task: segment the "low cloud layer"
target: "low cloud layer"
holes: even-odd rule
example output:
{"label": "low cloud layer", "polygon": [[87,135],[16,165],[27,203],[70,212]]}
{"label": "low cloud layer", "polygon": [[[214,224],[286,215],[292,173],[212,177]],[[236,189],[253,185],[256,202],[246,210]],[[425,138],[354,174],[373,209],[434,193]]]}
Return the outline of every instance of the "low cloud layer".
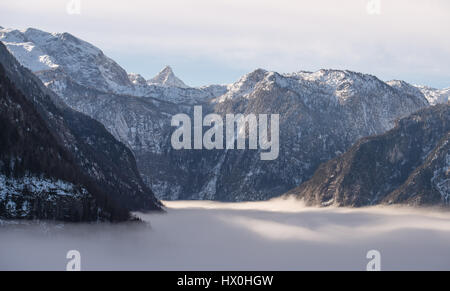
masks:
{"label": "low cloud layer", "polygon": [[34,224],[28,225],[5,223],[0,227],[0,270],[64,270],[67,262],[65,255],[70,250],[78,250],[82,255],[82,270],[365,270],[367,264],[366,253],[373,249],[380,251],[382,256],[382,270],[450,270],[450,213],[432,209],[416,210],[405,208],[326,209],[306,208],[299,201],[278,199],[267,202],[235,203],[197,202],[167,202],[168,210],[166,214],[152,214],[140,215],[143,219],[150,222],[152,226],[127,224],[117,225],[72,225]]}

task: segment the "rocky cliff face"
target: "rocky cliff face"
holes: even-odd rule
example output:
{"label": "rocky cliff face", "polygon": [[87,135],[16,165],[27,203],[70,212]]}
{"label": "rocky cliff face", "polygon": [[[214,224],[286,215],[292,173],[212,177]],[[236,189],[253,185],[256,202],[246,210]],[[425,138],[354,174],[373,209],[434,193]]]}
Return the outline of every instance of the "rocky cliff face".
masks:
{"label": "rocky cliff face", "polygon": [[105,203],[107,198],[103,192],[95,186],[92,180],[82,173],[70,154],[59,143],[33,105],[10,80],[6,74],[4,67],[0,63],[0,217],[10,219],[50,219],[70,221],[124,220],[129,217],[127,211],[113,204],[113,202]]}
{"label": "rocky cliff face", "polygon": [[420,111],[400,120],[394,129],[382,135],[364,138],[359,141],[346,153],[326,163],[322,164],[311,179],[288,193],[296,196],[306,201],[309,205],[330,206],[347,206],[356,207],[381,204],[438,205],[448,205],[450,193],[449,143],[450,131],[450,105],[438,105]]}
{"label": "rocky cliff face", "polygon": [[[104,124],[108,131],[131,149],[136,157],[138,167],[146,184],[151,187],[160,199],[209,199],[229,201],[258,200],[270,198],[281,194],[309,179],[320,164],[341,154],[350,148],[353,143],[365,136],[383,133],[393,127],[397,118],[406,116],[429,105],[425,95],[419,90],[414,92],[382,81],[373,76],[347,71],[329,70],[280,74],[259,69],[244,76],[234,84],[224,86],[218,85],[199,88],[188,88],[172,84],[152,83],[135,74],[128,75],[129,85],[123,85],[120,78],[110,78],[109,87],[100,86],[94,87],[94,83],[102,84],[103,75],[91,74],[89,81],[79,77],[56,60],[63,56],[59,51],[40,50],[54,60],[54,65],[44,70],[35,70],[35,74],[70,107],[88,115]],[[192,116],[193,105],[202,105],[204,114],[217,113],[223,116],[228,113],[259,114],[280,114],[280,157],[274,161],[260,161],[260,150],[174,151],[170,143],[170,138],[174,128],[170,126],[172,116],[181,112]],[[13,39],[27,32],[3,30],[1,38],[13,53],[18,47],[33,46],[31,52],[46,45],[47,40],[36,42],[21,42]],[[46,58],[37,57],[40,53],[16,54],[23,65],[37,62],[42,63]],[[118,71],[107,76],[122,76],[122,70],[111,65],[111,70]],[[79,47],[83,54],[95,55],[92,50]],[[81,43],[65,37],[64,42]],[[63,44],[72,48],[76,44]],[[60,39],[62,35],[51,35]],[[108,61],[90,63],[102,64]]]}
{"label": "rocky cliff face", "polygon": [[[17,187],[36,188],[40,189],[53,180],[62,182],[64,193],[69,193],[73,190],[75,196],[85,193],[97,194],[96,201],[106,209],[117,208],[118,215],[109,220],[123,220],[128,218],[129,211],[136,210],[153,210],[159,209],[160,205],[146,185],[141,181],[132,153],[122,144],[116,140],[105,129],[100,123],[67,107],[60,98],[42,84],[40,80],[29,71],[21,66],[9,53],[5,46],[0,44],[0,63],[3,69],[5,82],[10,82],[12,87],[29,103],[27,107],[32,107],[44,124],[42,128],[38,127],[36,136],[40,130],[46,130],[49,134],[48,142],[60,147],[70,159],[77,170],[73,169],[73,175],[87,180],[86,185],[95,185],[94,190],[89,191],[87,187],[76,188],[78,180],[54,180],[61,176],[51,175],[47,178],[40,178],[41,172],[34,172],[24,165],[22,176],[18,176],[15,183],[8,174],[2,178],[6,186],[2,194],[21,193],[16,191]],[[61,219],[59,215],[43,217]],[[27,144],[24,143],[15,146],[19,148]],[[82,220],[92,219],[96,216],[90,216]],[[24,131],[33,130],[33,127],[28,127]],[[29,153],[24,149],[20,149],[25,154]],[[22,181],[31,181],[29,185]],[[50,161],[51,165],[58,161]],[[31,191],[32,195],[36,195],[35,191]],[[72,207],[65,207],[69,211]],[[24,128],[16,130],[20,132]],[[32,139],[29,144],[33,144]],[[39,140],[34,142],[39,144]],[[65,195],[56,197],[61,198]]]}

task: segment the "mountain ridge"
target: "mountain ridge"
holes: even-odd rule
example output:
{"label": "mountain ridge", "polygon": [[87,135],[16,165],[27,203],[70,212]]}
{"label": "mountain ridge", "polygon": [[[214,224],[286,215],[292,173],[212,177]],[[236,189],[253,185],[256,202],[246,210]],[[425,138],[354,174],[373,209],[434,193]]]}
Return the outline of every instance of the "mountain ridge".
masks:
{"label": "mountain ridge", "polygon": [[436,205],[448,205],[450,193],[450,154],[450,105],[442,104],[420,110],[407,117],[399,120],[394,128],[384,134],[362,138],[344,154],[321,165],[311,179],[286,194],[295,196],[312,206],[337,206],[358,207],[379,204],[405,204],[417,206]]}
{"label": "mountain ridge", "polygon": [[[84,76],[79,76],[73,80],[82,85],[100,90],[108,93],[121,94],[144,97],[148,96],[163,95],[167,96],[180,94],[178,92],[163,93],[155,87],[161,86],[169,88],[191,89],[181,80],[175,76],[171,67],[167,66],[158,74],[150,80],[145,80],[141,75],[134,73],[128,73],[113,60],[104,55],[103,51],[91,44],[76,37],[69,33],[50,33],[34,28],[29,28],[22,30],[0,28],[0,40],[4,42],[8,48],[23,64],[34,72],[50,70],[61,68],[69,75],[76,76],[75,70],[82,71]],[[444,89],[437,89],[421,85],[410,85],[420,90],[432,105],[439,103],[448,103],[450,88]],[[224,94],[227,87],[233,86],[235,83],[224,85],[208,85],[192,89],[207,91],[199,96],[189,96],[196,102],[202,101],[212,96],[217,97]],[[326,71],[358,73],[347,70],[323,69],[315,72],[302,71],[298,72],[280,74],[286,76],[299,76],[307,74],[316,75]],[[165,100],[190,103],[188,98],[172,100],[166,96]],[[76,67],[70,67],[70,62],[64,59],[69,59],[73,63],[82,64]],[[63,53],[55,53],[56,48]],[[389,84],[396,80],[385,82]],[[86,52],[80,54],[80,50]]]}
{"label": "mountain ridge", "polygon": [[[423,93],[412,92],[386,83],[374,76],[346,70],[320,70],[316,72],[301,72],[285,74],[258,69],[245,75],[233,84],[194,88],[183,88],[168,86],[148,85],[139,74],[126,75],[130,82],[134,82],[136,87],[134,92],[107,92],[86,86],[59,68],[34,73],[70,107],[88,115],[104,124],[107,130],[134,152],[142,178],[160,199],[209,199],[229,201],[260,200],[280,195],[309,179],[320,164],[346,151],[359,139],[366,136],[382,133],[394,127],[396,120],[430,105]],[[201,153],[186,151],[174,151],[170,144],[170,136],[173,129],[170,123],[172,116],[179,113],[192,115],[194,105],[203,106],[204,113],[229,114],[280,114],[281,152],[279,159],[270,163],[259,162],[259,151],[205,151]]]}

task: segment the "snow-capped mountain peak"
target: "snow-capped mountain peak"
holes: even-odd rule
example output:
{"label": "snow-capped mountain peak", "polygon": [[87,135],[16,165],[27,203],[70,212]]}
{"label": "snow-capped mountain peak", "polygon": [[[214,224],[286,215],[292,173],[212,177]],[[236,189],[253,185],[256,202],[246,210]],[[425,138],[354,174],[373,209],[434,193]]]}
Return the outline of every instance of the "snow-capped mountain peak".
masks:
{"label": "snow-capped mountain peak", "polygon": [[367,96],[372,92],[389,89],[389,85],[372,75],[355,72],[347,70],[338,70],[324,69],[314,72],[309,72],[303,71],[292,73],[282,73],[272,72],[261,69],[258,69],[245,75],[237,82],[228,86],[228,92],[215,100],[219,103],[242,97],[249,98],[251,93],[257,88],[268,90],[274,85],[283,88],[302,94],[308,90],[312,95],[314,91],[326,92],[327,96],[331,98],[330,101],[345,103],[350,98],[356,95],[363,96]]}
{"label": "snow-capped mountain peak", "polygon": [[171,67],[167,66],[161,70],[155,77],[148,81],[148,84],[153,85],[160,85],[170,87],[188,88],[188,86],[180,79],[175,75]]}
{"label": "snow-capped mountain peak", "polygon": [[218,97],[216,101],[220,103],[226,100],[230,100],[235,98],[247,96],[249,94],[253,91],[256,85],[265,79],[269,72],[263,69],[259,68],[243,76],[235,83],[228,85],[228,92],[222,96]]}
{"label": "snow-capped mountain peak", "polygon": [[393,80],[388,82],[387,82],[390,86],[412,95],[418,96],[422,96],[427,99],[430,105],[443,104],[450,102],[450,88],[444,89],[437,89],[426,86],[418,85],[413,85],[401,80]]}
{"label": "snow-capped mountain peak", "polygon": [[79,84],[109,92],[127,92],[132,86],[132,85],[125,70],[112,60],[104,55],[100,49],[68,33],[49,33],[33,28],[29,28],[24,30],[4,29],[0,29],[0,41],[4,42],[8,49],[16,58],[21,60],[22,64],[34,72],[53,70],[57,68],[73,78]]}
{"label": "snow-capped mountain peak", "polygon": [[99,48],[68,33],[49,33],[36,29],[30,28],[25,30],[7,29],[0,29],[0,39],[7,47],[10,52],[26,67],[36,74],[44,83],[61,96],[67,97],[68,92],[62,93],[69,87],[78,90],[93,90],[109,94],[125,95],[139,97],[147,97],[177,103],[192,104],[222,95],[226,92],[227,87],[218,85],[207,86],[200,88],[191,88],[178,78],[170,67],[166,67],[154,78],[148,81],[138,74],[129,74],[119,65],[103,53]]}

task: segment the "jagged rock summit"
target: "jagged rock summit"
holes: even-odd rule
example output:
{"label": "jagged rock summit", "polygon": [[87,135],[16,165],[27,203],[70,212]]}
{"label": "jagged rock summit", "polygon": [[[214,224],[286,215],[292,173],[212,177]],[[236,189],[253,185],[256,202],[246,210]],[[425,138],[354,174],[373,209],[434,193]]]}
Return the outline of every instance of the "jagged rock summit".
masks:
{"label": "jagged rock summit", "polygon": [[170,66],[166,66],[165,68],[158,73],[155,77],[148,81],[149,84],[154,84],[171,87],[185,88],[189,88],[182,80],[175,76],[174,72]]}

